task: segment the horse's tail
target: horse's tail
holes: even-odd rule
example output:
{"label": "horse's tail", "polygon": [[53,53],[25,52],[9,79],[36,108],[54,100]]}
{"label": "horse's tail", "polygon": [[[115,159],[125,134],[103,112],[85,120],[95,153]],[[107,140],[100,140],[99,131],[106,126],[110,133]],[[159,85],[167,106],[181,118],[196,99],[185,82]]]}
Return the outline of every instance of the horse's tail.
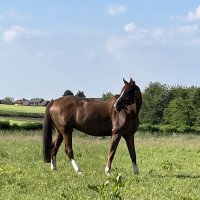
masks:
{"label": "horse's tail", "polygon": [[51,153],[52,137],[52,122],[50,114],[50,108],[52,105],[54,101],[55,100],[51,100],[48,104],[46,108],[45,115],[44,115],[43,132],[43,154],[44,162],[49,163],[51,162]]}

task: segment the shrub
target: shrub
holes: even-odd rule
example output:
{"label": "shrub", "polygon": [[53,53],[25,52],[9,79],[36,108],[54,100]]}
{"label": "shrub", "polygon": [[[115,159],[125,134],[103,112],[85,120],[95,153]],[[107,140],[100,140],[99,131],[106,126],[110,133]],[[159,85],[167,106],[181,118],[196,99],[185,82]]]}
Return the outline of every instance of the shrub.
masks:
{"label": "shrub", "polygon": [[193,130],[190,126],[182,125],[178,127],[177,130],[178,132],[183,133],[188,133],[193,132]]}
{"label": "shrub", "polygon": [[40,130],[44,127],[43,126],[42,122],[28,122],[20,124],[15,123],[11,124],[10,123],[8,120],[0,120],[0,130],[6,130],[10,129],[15,130]]}
{"label": "shrub", "polygon": [[172,133],[177,132],[177,128],[175,126],[169,125],[160,125],[159,128],[161,132],[166,133]]}
{"label": "shrub", "polygon": [[21,125],[20,126],[21,129],[28,130],[38,130],[42,129],[43,126],[42,123],[37,122],[31,123],[33,122],[27,122],[25,123],[24,123]]}
{"label": "shrub", "polygon": [[143,132],[150,132],[154,133],[155,132],[159,132],[159,127],[157,125],[147,124],[142,124],[139,126],[139,130]]}
{"label": "shrub", "polygon": [[10,123],[8,122],[10,121],[5,121],[7,120],[4,121],[0,121],[0,129],[3,130],[10,129],[11,127]]}
{"label": "shrub", "polygon": [[192,129],[194,133],[199,135],[200,133],[200,127],[192,127]]}

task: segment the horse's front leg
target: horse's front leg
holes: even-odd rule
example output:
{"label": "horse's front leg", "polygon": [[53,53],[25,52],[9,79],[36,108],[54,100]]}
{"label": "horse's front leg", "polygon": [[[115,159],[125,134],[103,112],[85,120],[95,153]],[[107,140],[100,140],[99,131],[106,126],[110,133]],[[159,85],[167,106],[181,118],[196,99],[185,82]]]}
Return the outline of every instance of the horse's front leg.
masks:
{"label": "horse's front leg", "polygon": [[135,174],[139,175],[139,170],[137,164],[136,158],[136,154],[134,140],[134,134],[131,133],[123,136],[126,142],[130,156],[132,161],[134,172]]}
{"label": "horse's front leg", "polygon": [[109,175],[109,174],[111,167],[112,161],[114,157],[117,147],[121,138],[122,137],[118,134],[113,133],[115,134],[112,135],[112,139],[110,148],[109,153],[108,160],[107,164],[105,168],[105,173]]}

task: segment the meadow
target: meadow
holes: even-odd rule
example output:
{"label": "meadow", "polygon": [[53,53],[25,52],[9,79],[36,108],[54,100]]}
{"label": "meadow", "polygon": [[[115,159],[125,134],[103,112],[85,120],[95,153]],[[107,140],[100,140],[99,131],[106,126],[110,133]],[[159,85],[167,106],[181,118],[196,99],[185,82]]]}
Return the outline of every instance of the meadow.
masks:
{"label": "meadow", "polygon": [[8,105],[0,104],[0,129],[41,129],[42,126],[45,109],[47,107],[37,106],[22,106]]}
{"label": "meadow", "polygon": [[197,200],[200,196],[200,136],[191,135],[153,136],[149,134],[144,134],[136,133],[136,148],[140,175],[136,176],[133,172],[131,161],[129,157],[127,148],[123,140],[120,143],[116,153],[112,168],[112,173],[109,177],[104,174],[104,170],[110,143],[110,138],[101,138],[88,136],[75,132],[73,139],[75,157],[82,170],[83,175],[76,174],[64,152],[64,146],[62,145],[58,153],[58,171],[50,171],[50,164],[43,163],[42,152],[42,133],[39,131],[13,131],[9,130],[0,132],[0,199],[24,200],[67,199],[81,200],[92,199],[103,199],[107,200],[114,199],[118,199],[159,200]]}
{"label": "meadow", "polygon": [[0,104],[0,116],[4,116],[21,117],[25,117],[38,118],[42,118],[44,116],[44,112],[46,107],[40,106],[20,106],[10,105]]}

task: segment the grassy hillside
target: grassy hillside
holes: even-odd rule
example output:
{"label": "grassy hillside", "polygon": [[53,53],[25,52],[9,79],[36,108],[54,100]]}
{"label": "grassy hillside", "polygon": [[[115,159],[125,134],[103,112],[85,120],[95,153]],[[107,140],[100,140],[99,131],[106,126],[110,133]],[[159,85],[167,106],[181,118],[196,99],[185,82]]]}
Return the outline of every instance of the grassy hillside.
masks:
{"label": "grassy hillside", "polygon": [[8,105],[0,104],[0,116],[10,116],[23,117],[27,117],[40,118],[44,116],[45,108],[47,107],[39,106],[22,106]]}
{"label": "grassy hillside", "polygon": [[32,106],[22,106],[8,105],[0,104],[0,129],[41,129],[42,127],[42,123],[46,107]]}

